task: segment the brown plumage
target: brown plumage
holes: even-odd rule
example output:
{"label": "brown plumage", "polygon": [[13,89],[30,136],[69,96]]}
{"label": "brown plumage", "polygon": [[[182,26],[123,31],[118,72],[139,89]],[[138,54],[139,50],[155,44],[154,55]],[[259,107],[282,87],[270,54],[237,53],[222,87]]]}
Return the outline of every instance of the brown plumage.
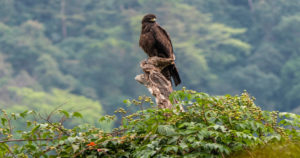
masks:
{"label": "brown plumage", "polygon": [[[156,16],[153,14],[148,14],[146,15],[145,15],[142,21],[142,26],[140,38],[139,43],[140,47],[144,50],[146,54],[150,57],[156,56],[166,58],[171,58],[175,59],[175,57],[171,40],[167,32],[161,27],[156,23]],[[171,82],[171,78],[172,78],[176,86],[181,83],[181,80],[177,69],[175,65],[176,64],[173,64],[168,66],[162,70],[162,74]]]}

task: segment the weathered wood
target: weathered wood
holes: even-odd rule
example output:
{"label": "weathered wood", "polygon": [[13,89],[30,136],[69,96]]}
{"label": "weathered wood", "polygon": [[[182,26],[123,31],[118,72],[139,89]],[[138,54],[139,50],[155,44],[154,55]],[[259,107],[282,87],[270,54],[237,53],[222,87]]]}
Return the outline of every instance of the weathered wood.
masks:
{"label": "weathered wood", "polygon": [[169,99],[169,96],[173,90],[171,82],[165,78],[165,77],[161,72],[162,69],[171,64],[174,64],[174,59],[170,58],[162,58],[154,56],[142,61],[140,64],[140,66],[144,72],[144,74],[136,75],[135,80],[147,87],[149,91],[155,98],[157,104],[159,108],[165,108],[172,109],[172,105]]}

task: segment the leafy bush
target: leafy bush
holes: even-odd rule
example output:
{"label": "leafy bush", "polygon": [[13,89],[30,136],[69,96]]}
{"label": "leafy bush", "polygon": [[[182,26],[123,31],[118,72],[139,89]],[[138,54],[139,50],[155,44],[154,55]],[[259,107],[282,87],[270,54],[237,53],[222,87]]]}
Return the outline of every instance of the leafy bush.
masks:
{"label": "leafy bush", "polygon": [[[111,133],[107,133],[100,129],[87,125],[81,125],[71,129],[66,129],[62,123],[55,123],[47,122],[39,123],[36,121],[28,123],[29,130],[20,131],[18,135],[11,135],[12,120],[24,117],[28,114],[35,114],[32,112],[26,112],[14,115],[3,112],[1,118],[2,122],[1,135],[0,156],[7,157],[24,157],[28,156],[37,157],[109,157],[198,157],[223,157],[235,155],[242,151],[242,153],[255,154],[257,148],[262,148],[266,145],[271,145],[275,143],[286,144],[292,144],[291,156],[295,156],[299,150],[300,132],[299,133],[300,121],[300,116],[295,114],[263,111],[254,104],[254,98],[252,98],[245,92],[240,96],[210,96],[207,94],[183,89],[175,92],[170,97],[171,100],[177,99],[174,110],[151,108],[139,111],[130,115],[125,116],[127,112],[123,108],[116,111],[122,114],[122,125]],[[150,97],[139,97],[138,100],[127,101],[128,105],[137,105],[142,107],[144,103],[151,103]],[[99,121],[109,121],[114,119],[114,116],[104,116]],[[185,105],[185,111],[181,112],[178,105]],[[73,115],[63,111],[64,117],[70,117]],[[14,138],[18,136],[21,138]]]}
{"label": "leafy bush", "polygon": [[[9,87],[9,93],[12,95],[10,96],[14,102],[9,103],[5,104],[9,107],[5,108],[7,112],[21,112],[25,110],[33,110],[42,115],[46,115],[55,109],[59,109],[70,112],[79,111],[82,115],[84,119],[78,120],[69,120],[65,123],[65,127],[70,128],[74,127],[76,125],[86,123],[100,127],[108,131],[112,129],[112,123],[109,124],[105,123],[100,123],[97,119],[102,116],[104,112],[101,104],[97,101],[81,96],[73,94],[65,90],[57,89],[52,89],[50,92],[38,91],[28,88]],[[59,121],[54,114],[52,117],[52,121],[55,122]],[[18,121],[18,127],[25,127],[20,124],[24,124],[24,121]]]}

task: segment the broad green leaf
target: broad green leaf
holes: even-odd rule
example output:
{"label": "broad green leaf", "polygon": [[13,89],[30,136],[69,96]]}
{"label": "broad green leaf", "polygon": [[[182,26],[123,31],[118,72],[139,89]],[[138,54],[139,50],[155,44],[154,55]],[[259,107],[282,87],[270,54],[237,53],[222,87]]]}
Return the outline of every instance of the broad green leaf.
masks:
{"label": "broad green leaf", "polygon": [[65,111],[67,110],[59,109],[58,111],[63,114],[65,114],[63,115],[67,118],[69,118],[70,115],[69,112]]}
{"label": "broad green leaf", "polygon": [[71,115],[72,117],[83,118],[82,114],[78,112],[75,112],[71,113]]}
{"label": "broad green leaf", "polygon": [[177,134],[174,128],[170,125],[159,125],[157,129],[157,132],[162,135],[168,136],[172,136]]}

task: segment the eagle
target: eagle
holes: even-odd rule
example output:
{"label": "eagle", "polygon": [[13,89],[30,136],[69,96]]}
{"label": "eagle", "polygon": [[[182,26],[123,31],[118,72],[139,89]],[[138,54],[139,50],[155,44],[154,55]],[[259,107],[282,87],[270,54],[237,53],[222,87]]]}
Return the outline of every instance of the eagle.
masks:
{"label": "eagle", "polygon": [[[175,59],[175,57],[172,44],[170,37],[166,31],[156,22],[156,16],[153,14],[148,14],[143,17],[141,24],[142,22],[142,27],[140,36],[139,45],[149,57],[157,56],[158,57]],[[163,69],[161,72],[166,78],[168,80],[172,83],[171,78],[172,78],[175,85],[176,86],[180,84],[181,80],[177,69],[175,65],[176,64],[171,64]]]}

